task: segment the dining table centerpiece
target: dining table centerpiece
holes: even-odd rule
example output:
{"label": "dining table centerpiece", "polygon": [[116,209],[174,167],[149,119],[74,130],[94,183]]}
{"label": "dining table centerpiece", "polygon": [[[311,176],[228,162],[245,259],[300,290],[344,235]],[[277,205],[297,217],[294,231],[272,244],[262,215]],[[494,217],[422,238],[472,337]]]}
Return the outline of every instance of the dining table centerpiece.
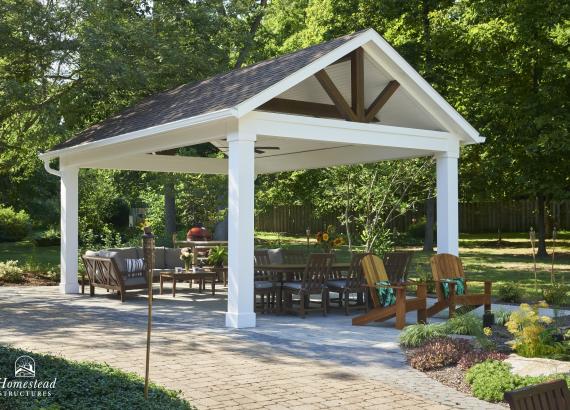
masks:
{"label": "dining table centerpiece", "polygon": [[317,246],[320,246],[323,250],[324,253],[329,253],[333,250],[341,247],[345,242],[342,234],[337,233],[335,227],[330,225],[323,231],[317,232],[316,236]]}
{"label": "dining table centerpiece", "polygon": [[183,261],[186,272],[190,270],[192,265],[192,261],[193,255],[190,248],[186,247],[181,249],[180,260]]}

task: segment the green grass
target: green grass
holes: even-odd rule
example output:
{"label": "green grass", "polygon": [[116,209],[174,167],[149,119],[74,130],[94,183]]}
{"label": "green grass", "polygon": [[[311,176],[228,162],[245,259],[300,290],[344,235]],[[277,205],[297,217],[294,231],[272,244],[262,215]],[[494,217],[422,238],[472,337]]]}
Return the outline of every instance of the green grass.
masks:
{"label": "green grass", "polygon": [[[493,280],[493,292],[496,296],[498,287],[507,282],[515,282],[521,285],[525,293],[525,300],[537,300],[542,298],[541,287],[550,283],[551,258],[537,260],[538,292],[534,288],[534,279],[532,255],[526,233],[503,234],[503,243],[501,247],[496,246],[496,234],[462,234],[460,238],[460,251],[468,280]],[[11,260],[18,260],[27,271],[38,272],[57,270],[59,265],[59,246],[35,247],[30,240],[16,243],[0,243],[0,261]],[[256,232],[256,247],[267,247],[307,248],[306,237],[268,232]],[[570,232],[559,232],[556,251],[555,268],[557,281],[570,281]],[[414,250],[414,257],[410,269],[410,277],[414,277],[423,272],[430,272],[429,260],[430,254],[422,252],[419,248],[410,247],[406,249]],[[348,261],[351,257],[346,245],[337,251],[337,260]],[[319,249],[313,236],[308,247],[312,251]],[[474,291],[481,290],[483,285],[479,282],[469,284]],[[547,241],[548,249],[551,252],[551,242]]]}
{"label": "green grass", "polygon": [[[76,409],[80,410],[95,409],[169,409],[192,410],[192,406],[175,392],[153,384],[149,387],[149,399],[145,400],[143,395],[144,385],[144,379],[133,373],[127,373],[113,368],[105,364],[69,361],[63,358],[29,352],[22,350],[4,346],[0,346],[0,379],[5,377],[9,380],[14,380],[14,363],[19,356],[26,355],[30,356],[34,359],[36,366],[36,378],[37,382],[52,381],[57,378],[54,389],[50,390],[51,396],[38,398],[26,397],[6,397],[0,394],[0,408],[16,410],[25,409]],[[20,378],[17,380],[33,380]]]}
{"label": "green grass", "polygon": [[10,260],[17,260],[20,266],[31,272],[45,272],[59,269],[60,259],[60,246],[36,247],[31,240],[18,242],[0,242],[0,262]]}
{"label": "green grass", "polygon": [[[551,258],[537,259],[537,272],[538,286],[535,292],[532,254],[527,233],[509,233],[503,235],[501,248],[496,245],[497,234],[460,234],[460,252],[468,280],[479,281],[489,280],[493,281],[493,293],[496,297],[499,286],[507,282],[516,282],[522,286],[525,300],[531,301],[542,299],[541,288],[550,283]],[[556,281],[570,281],[570,231],[559,232],[556,248],[555,264]],[[284,247],[306,247],[306,237],[298,236],[282,236],[276,233],[266,232],[257,232],[256,237],[269,244],[280,245]],[[411,278],[416,277],[422,272],[430,272],[429,258],[433,254],[422,252],[419,247],[409,247],[405,249],[414,250],[414,255],[409,272]],[[351,257],[345,245],[343,248],[337,251],[337,256],[340,261],[347,261]],[[482,282],[473,282],[468,285],[474,292],[483,290]],[[311,238],[311,249],[316,249],[315,240]],[[551,241],[547,240],[548,251],[551,252]]]}

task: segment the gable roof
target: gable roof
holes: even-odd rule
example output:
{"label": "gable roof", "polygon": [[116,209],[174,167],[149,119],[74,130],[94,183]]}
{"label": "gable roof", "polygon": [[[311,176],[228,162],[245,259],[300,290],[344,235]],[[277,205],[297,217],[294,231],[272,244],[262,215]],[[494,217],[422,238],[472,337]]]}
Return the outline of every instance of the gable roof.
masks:
{"label": "gable roof", "polygon": [[86,129],[70,139],[53,147],[52,151],[100,140],[138,130],[225,109],[232,108],[257,94],[359,35],[361,31],[336,39],[251,65],[214,76],[205,80],[182,85],[173,89],[150,96],[115,115]]}
{"label": "gable roof", "polygon": [[59,156],[59,151],[89,146],[93,143],[106,144],[127,135],[132,135],[156,128],[184,126],[180,122],[192,122],[201,118],[215,116],[219,118],[230,116],[239,118],[345,56],[360,46],[401,85],[422,106],[445,128],[466,144],[483,142],[484,138],[436,91],[373,29],[367,29],[291,53],[218,75],[205,80],[186,84],[164,92],[149,96],[118,114],[90,127],[68,140],[55,146],[49,151],[40,155],[44,158]]}

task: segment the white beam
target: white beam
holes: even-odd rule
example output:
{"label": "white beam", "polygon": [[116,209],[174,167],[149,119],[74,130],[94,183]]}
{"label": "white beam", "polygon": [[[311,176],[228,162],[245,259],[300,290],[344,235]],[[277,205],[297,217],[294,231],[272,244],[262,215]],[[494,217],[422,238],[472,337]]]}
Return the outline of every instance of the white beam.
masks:
{"label": "white beam", "polygon": [[458,200],[458,155],[455,151],[436,155],[437,199],[437,253],[447,253],[455,255],[459,255]]}
{"label": "white beam", "polygon": [[228,163],[227,159],[219,158],[186,157],[185,156],[167,155],[136,154],[126,157],[122,157],[109,160],[102,160],[84,165],[81,167],[89,168],[140,171],[164,172],[181,173],[228,174]]}
{"label": "white beam", "polygon": [[244,125],[253,133],[260,136],[265,136],[300,139],[355,145],[362,145],[425,150],[435,152],[445,152],[448,148],[450,139],[457,140],[450,133],[446,132],[372,124],[352,122],[342,120],[318,118],[294,115],[254,111],[243,118]]}
{"label": "white beam", "polygon": [[355,145],[356,146],[342,146],[289,154],[279,154],[263,156],[256,158],[256,170],[259,174],[281,172],[302,169],[310,169],[323,168],[332,166],[369,163],[387,160],[392,160],[410,158],[415,158],[423,156],[431,156],[433,152],[427,151]]}
{"label": "white beam", "polygon": [[226,326],[234,328],[254,327],[256,323],[256,316],[254,312],[254,202],[255,158],[254,153],[255,135],[240,129],[237,129],[229,133],[227,139],[229,147],[228,195],[228,228],[229,232],[228,257],[228,309],[226,315]]}
{"label": "white beam", "polygon": [[60,169],[61,179],[61,222],[60,279],[60,291],[66,294],[79,293],[78,277],[77,273],[78,269],[78,175],[79,169],[75,167],[64,167]]}

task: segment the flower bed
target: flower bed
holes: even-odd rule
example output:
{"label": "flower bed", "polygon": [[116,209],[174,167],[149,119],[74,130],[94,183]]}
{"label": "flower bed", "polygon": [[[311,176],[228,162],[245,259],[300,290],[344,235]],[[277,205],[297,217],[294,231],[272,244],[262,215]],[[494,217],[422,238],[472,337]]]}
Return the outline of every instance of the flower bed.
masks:
{"label": "flower bed", "polygon": [[[414,325],[406,327],[400,336],[400,344],[406,351],[406,355],[410,365],[446,385],[484,400],[495,402],[501,402],[506,391],[551,380],[569,377],[559,374],[550,374],[535,376],[516,374],[507,359],[511,361],[519,355],[508,356],[514,351],[526,357],[570,358],[570,341],[561,338],[562,332],[558,329],[569,322],[570,318],[559,318],[555,321],[548,317],[538,315],[538,308],[545,304],[530,306],[524,303],[518,311],[508,314],[496,312],[497,324],[489,328],[483,329],[481,319],[471,314],[461,315],[442,323],[423,325]],[[471,335],[470,339],[458,339],[453,335]]]}

